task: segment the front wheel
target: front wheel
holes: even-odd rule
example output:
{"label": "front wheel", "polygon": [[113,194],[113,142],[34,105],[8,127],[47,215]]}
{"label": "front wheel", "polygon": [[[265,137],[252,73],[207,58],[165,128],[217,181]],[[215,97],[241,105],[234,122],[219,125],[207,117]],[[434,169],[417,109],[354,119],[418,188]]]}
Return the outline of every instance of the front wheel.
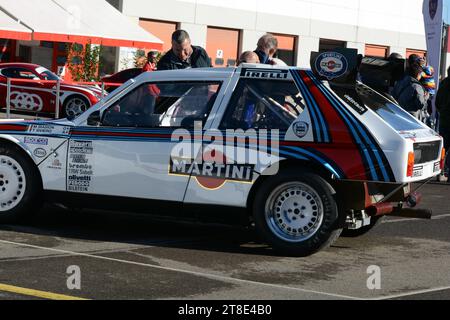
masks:
{"label": "front wheel", "polygon": [[284,254],[295,256],[308,256],[328,247],[338,238],[342,230],[339,226],[339,216],[336,202],[333,196],[331,187],[324,179],[317,175],[295,171],[288,171],[270,179],[262,186],[255,198],[253,209],[256,228],[267,241],[272,245],[274,249]]}
{"label": "front wheel", "polygon": [[15,147],[7,145],[0,147],[0,223],[12,223],[19,222],[31,216],[40,206],[42,188],[37,170],[33,167],[34,163]]}

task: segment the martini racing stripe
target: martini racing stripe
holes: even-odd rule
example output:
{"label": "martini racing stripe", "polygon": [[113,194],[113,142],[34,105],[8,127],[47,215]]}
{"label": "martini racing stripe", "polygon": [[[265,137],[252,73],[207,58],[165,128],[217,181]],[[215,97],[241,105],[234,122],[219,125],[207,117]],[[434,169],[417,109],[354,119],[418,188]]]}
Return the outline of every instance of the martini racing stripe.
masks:
{"label": "martini racing stripe", "polygon": [[314,141],[321,143],[332,143],[328,125],[321,111],[316,102],[313,98],[310,92],[299,76],[298,71],[291,71],[292,75],[302,94],[308,105],[312,107],[308,109],[310,111],[313,129],[314,137]]}
{"label": "martini racing stripe", "polygon": [[[234,147],[249,149],[256,151],[261,151],[261,145],[269,153],[276,154],[287,159],[307,160],[318,163],[324,166],[339,179],[344,179],[346,176],[342,169],[335,163],[324,155],[309,148],[305,148],[298,146],[293,146],[283,145],[284,142],[281,142],[282,145],[280,149],[271,148],[267,140],[258,140],[257,136],[253,137],[235,136],[231,139],[223,139],[228,142],[233,142]],[[84,131],[84,127],[82,132],[78,129],[73,131],[72,139],[85,139],[107,141],[123,141],[146,142],[166,142],[164,143],[176,142],[171,140],[172,134],[175,129],[168,129],[163,135],[161,130],[140,130],[132,133],[121,130],[114,129],[114,131],[109,130],[100,132],[92,130]],[[200,139],[191,139],[192,142],[206,143]],[[151,132],[160,132],[157,134],[151,134]],[[210,137],[204,133],[205,137]],[[208,145],[212,141],[207,141]],[[192,136],[194,132],[190,132]]]}
{"label": "martini racing stripe", "polygon": [[314,75],[310,72],[304,72],[305,76],[315,83],[324,96],[339,112],[354,135],[354,138],[360,141],[361,145],[358,146],[364,155],[368,171],[371,173],[373,181],[393,182],[395,179],[393,172],[386,157],[377,142],[362,123],[331,93],[329,91],[321,82],[314,78]]}

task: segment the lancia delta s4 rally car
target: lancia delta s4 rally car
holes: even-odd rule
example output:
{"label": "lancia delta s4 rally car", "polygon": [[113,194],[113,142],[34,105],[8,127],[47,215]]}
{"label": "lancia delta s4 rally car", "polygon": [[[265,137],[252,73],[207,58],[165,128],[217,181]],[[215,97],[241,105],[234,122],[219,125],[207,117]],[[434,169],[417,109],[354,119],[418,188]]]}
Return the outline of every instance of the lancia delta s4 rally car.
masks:
{"label": "lancia delta s4 rally car", "polygon": [[251,65],[225,69],[195,69],[146,73],[127,83],[73,121],[63,120],[47,122],[0,122],[0,223],[17,222],[30,216],[44,200],[73,208],[87,208],[149,214],[181,220],[193,219],[204,222],[228,222],[254,226],[272,247],[287,255],[307,256],[327,247],[341,235],[357,236],[371,230],[386,214],[430,219],[431,212],[414,209],[421,197],[413,190],[412,183],[428,180],[440,174],[443,163],[443,142],[440,136],[405,112],[394,102],[356,81],[357,53],[352,50],[337,50],[312,56],[312,70]]}

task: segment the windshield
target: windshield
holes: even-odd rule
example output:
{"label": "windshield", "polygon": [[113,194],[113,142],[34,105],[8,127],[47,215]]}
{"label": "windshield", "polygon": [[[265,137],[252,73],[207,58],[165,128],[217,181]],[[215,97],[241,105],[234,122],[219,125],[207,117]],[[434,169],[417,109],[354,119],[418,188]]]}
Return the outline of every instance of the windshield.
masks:
{"label": "windshield", "polygon": [[395,103],[362,83],[358,83],[355,87],[347,87],[343,88],[335,87],[333,89],[338,95],[342,99],[347,102],[350,106],[355,108],[360,114],[364,114],[367,109],[368,108],[373,111],[394,129],[399,132],[404,131],[410,131],[424,129],[424,125]]}
{"label": "windshield", "polygon": [[47,69],[43,67],[38,67],[37,69],[36,67],[36,72],[42,77],[46,80],[52,81],[56,81],[60,80],[59,77],[52,72]]}

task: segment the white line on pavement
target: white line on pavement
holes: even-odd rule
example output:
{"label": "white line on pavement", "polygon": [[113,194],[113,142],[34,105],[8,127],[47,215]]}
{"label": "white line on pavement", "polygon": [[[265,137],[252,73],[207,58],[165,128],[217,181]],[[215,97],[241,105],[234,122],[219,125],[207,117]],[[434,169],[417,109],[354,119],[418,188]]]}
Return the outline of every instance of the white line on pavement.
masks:
{"label": "white line on pavement", "polygon": [[[385,223],[397,223],[404,222],[419,221],[423,221],[419,219],[395,219],[397,220],[393,220],[383,221],[383,225]],[[448,218],[450,218],[450,214],[445,214],[447,215],[441,215],[432,217],[432,221],[435,220],[440,220]]]}
{"label": "white line on pavement", "polygon": [[414,291],[403,294],[394,295],[381,297],[373,299],[371,300],[385,300],[396,299],[405,297],[409,297],[419,295],[430,293],[433,293],[443,291],[450,290],[450,286],[448,287],[443,287],[431,289]]}
{"label": "white line on pavement", "polygon": [[161,270],[187,274],[216,280],[261,286],[269,287],[278,289],[294,291],[325,296],[336,298],[352,300],[364,300],[361,298],[336,294],[304,289],[293,287],[246,280],[212,274],[191,271],[179,269],[171,268],[136,262],[111,258],[89,254],[75,252],[50,248],[43,247],[26,244],[0,240],[0,243],[31,248],[48,251],[61,253],[76,256],[85,257],[108,261],[122,263]]}

